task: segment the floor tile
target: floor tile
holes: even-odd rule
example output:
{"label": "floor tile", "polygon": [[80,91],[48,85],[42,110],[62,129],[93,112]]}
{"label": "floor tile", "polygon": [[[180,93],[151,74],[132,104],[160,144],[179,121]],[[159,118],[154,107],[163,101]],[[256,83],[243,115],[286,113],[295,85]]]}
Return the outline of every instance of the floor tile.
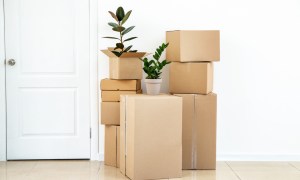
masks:
{"label": "floor tile", "polygon": [[237,175],[243,180],[300,180],[300,172],[284,171],[269,171],[265,172],[261,171],[236,171]]}
{"label": "floor tile", "polygon": [[235,171],[273,171],[290,171],[294,172],[296,170],[287,162],[227,162],[228,165]]}
{"label": "floor tile", "polygon": [[300,171],[300,162],[289,162],[290,165],[294,167]]}

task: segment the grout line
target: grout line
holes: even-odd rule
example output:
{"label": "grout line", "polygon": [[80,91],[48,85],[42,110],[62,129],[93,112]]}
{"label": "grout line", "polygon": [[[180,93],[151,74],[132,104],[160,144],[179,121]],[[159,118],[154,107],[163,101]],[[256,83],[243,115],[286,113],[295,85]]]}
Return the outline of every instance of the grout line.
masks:
{"label": "grout line", "polygon": [[229,167],[239,180],[243,180],[241,178],[233,169],[228,163],[226,160],[225,162],[227,165]]}
{"label": "grout line", "polygon": [[300,169],[296,167],[296,166],[289,162],[288,164],[293,167],[297,170],[300,171]]}

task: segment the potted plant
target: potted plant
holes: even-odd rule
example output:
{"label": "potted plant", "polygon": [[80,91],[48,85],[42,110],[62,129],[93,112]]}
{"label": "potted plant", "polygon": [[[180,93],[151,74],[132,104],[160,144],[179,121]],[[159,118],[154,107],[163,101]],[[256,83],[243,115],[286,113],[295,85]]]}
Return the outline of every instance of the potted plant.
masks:
{"label": "potted plant", "polygon": [[164,60],[160,62],[160,59],[161,55],[167,47],[168,47],[169,43],[165,44],[164,42],[162,45],[157,48],[155,53],[153,56],[154,59],[151,59],[151,60],[146,57],[142,59],[141,57],[142,62],[143,60],[144,65],[143,69],[147,76],[144,82],[145,82],[146,86],[147,94],[152,95],[156,95],[160,93],[160,89],[162,81],[161,76],[162,70],[166,65],[172,63],[165,60]]}
{"label": "potted plant", "polygon": [[118,37],[114,37],[110,36],[102,37],[110,39],[117,40],[115,47],[106,49],[101,51],[108,56],[110,60],[109,63],[109,75],[111,79],[142,79],[142,64],[139,59],[143,57],[147,53],[143,52],[137,52],[137,50],[131,50],[132,45],[125,46],[125,42],[126,43],[138,37],[126,37],[129,32],[133,30],[135,26],[131,26],[127,28],[123,26],[130,16],[132,12],[132,10],[125,13],[124,9],[122,7],[118,7],[115,13],[109,11],[109,13],[116,22],[108,22],[108,25],[111,26],[113,31],[118,33]]}

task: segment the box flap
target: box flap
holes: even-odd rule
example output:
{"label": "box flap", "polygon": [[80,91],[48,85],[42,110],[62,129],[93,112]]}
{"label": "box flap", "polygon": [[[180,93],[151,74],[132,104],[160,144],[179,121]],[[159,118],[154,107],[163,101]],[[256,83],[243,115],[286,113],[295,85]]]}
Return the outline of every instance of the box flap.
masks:
{"label": "box flap", "polygon": [[141,58],[145,56],[146,54],[146,52],[127,52],[121,53],[123,54],[119,57],[118,57],[113,53],[109,50],[101,50],[103,53],[109,57],[122,58]]}

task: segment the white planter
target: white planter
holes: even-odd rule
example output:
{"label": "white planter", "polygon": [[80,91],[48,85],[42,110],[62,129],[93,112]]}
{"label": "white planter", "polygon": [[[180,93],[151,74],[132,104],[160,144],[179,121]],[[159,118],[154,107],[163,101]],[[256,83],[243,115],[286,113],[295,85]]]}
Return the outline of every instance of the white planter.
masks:
{"label": "white planter", "polygon": [[162,81],[162,79],[145,79],[144,81],[146,85],[147,94],[150,95],[158,95],[160,93],[160,89]]}

